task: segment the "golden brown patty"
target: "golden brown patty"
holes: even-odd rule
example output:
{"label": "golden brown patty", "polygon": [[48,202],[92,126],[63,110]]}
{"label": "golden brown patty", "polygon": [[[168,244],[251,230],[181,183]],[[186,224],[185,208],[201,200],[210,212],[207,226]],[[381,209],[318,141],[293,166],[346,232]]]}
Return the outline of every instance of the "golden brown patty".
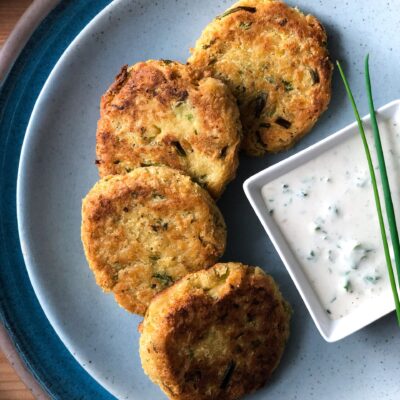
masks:
{"label": "golden brown patty", "polygon": [[223,254],[226,240],[226,228],[222,215],[207,192],[181,172],[165,167],[147,167],[136,169],[128,174],[119,176],[109,176],[99,181],[91,190],[83,201],[82,214],[82,239],[87,259],[98,284],[106,291],[112,290],[119,304],[131,312],[143,314],[153,296],[190,272],[211,266]]}
{"label": "golden brown patty", "polygon": [[173,400],[234,400],[263,386],[279,363],[289,334],[290,307],[283,298],[273,278],[266,274],[259,268],[249,267],[239,263],[220,263],[209,269],[190,274],[166,290],[160,293],[152,300],[144,319],[140,341],[140,354],[143,368],[147,375]]}
{"label": "golden brown patty", "polygon": [[234,178],[238,163],[237,154],[241,137],[241,125],[236,101],[227,86],[218,80],[211,78],[207,78],[196,81],[190,76],[188,67],[179,63],[167,60],[141,62],[129,68],[123,67],[116,80],[102,98],[97,134],[97,162],[101,176],[126,173],[137,167],[153,165],[165,165],[188,173],[207,189],[215,198],[220,195],[228,182]]}
{"label": "golden brown patty", "polygon": [[332,67],[326,46],[327,38],[323,27],[315,17],[302,14],[299,10],[289,7],[282,2],[265,0],[242,0],[235,4],[206,27],[192,52],[189,63],[202,74],[211,75],[227,83],[238,100],[244,134],[243,148],[249,155],[262,155],[266,152],[277,152],[289,147],[311,129],[322,112],[326,110],[330,100]]}

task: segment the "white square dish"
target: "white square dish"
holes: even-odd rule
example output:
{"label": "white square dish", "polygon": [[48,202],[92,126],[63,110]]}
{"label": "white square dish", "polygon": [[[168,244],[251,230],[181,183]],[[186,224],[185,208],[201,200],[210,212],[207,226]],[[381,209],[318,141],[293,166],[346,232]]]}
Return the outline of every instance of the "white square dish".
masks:
{"label": "white square dish", "polygon": [[[254,175],[246,180],[243,186],[245,193],[291,277],[319,331],[325,340],[329,342],[335,342],[353,333],[394,310],[394,301],[385,297],[380,297],[376,301],[361,305],[343,317],[335,320],[329,317],[295,253],[289,245],[285,236],[274,219],[269,213],[262,195],[262,189],[265,185],[306,164],[317,157],[332,150],[341,144],[359,134],[357,124],[353,123],[304,150]],[[392,123],[400,123],[400,100],[396,100],[385,105],[377,111],[379,118]],[[362,119],[368,127],[369,116]],[[371,152],[374,144],[370,141]]]}

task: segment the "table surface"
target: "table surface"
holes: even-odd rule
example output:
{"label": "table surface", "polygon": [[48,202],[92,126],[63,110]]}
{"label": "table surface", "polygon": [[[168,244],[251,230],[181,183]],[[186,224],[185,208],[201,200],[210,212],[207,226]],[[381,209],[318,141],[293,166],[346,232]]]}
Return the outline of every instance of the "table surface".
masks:
{"label": "table surface", "polygon": [[0,351],[0,400],[33,400],[34,397],[30,391],[26,387],[14,370],[4,355]]}
{"label": "table surface", "polygon": [[[35,398],[18,376],[4,355],[0,352],[0,400],[32,400]],[[32,2],[32,0],[0,0],[0,47],[3,45],[9,34],[20,17],[26,9]]]}

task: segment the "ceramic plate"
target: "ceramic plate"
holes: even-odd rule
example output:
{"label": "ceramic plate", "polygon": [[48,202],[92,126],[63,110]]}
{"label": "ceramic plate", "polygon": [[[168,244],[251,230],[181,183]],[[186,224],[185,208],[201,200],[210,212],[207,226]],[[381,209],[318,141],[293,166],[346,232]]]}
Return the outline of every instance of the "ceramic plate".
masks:
{"label": "ceramic plate", "polygon": [[[152,58],[187,60],[188,51],[208,21],[232,3],[224,1],[186,1],[182,0],[144,1],[120,0],[110,4],[82,30],[87,23],[107,2],[103,1],[68,1],[61,4],[39,28],[16,64],[3,89],[0,100],[1,208],[0,242],[1,284],[5,289],[0,295],[3,319],[24,359],[54,399],[106,399],[110,398],[152,400],[164,398],[160,390],[147,379],[140,367],[137,326],[140,319],[121,310],[110,295],[104,295],[96,285],[85,260],[80,240],[80,217],[81,199],[98,178],[95,164],[95,134],[99,99],[122,65]],[[242,189],[243,181],[252,174],[306,147],[351,122],[353,118],[342,87],[335,72],[332,104],[314,130],[290,152],[259,159],[242,157],[237,179],[231,183],[219,203],[228,225],[228,247],[224,259],[238,261],[261,266],[275,277],[294,309],[291,338],[280,367],[267,387],[248,398],[253,399],[374,399],[381,397],[396,399],[400,394],[398,382],[400,359],[396,351],[400,345],[400,335],[392,314],[336,344],[328,344],[320,336],[282,263],[248,203]],[[400,45],[400,14],[395,1],[343,2],[327,0],[300,0],[290,3],[319,17],[327,29],[332,57],[342,59],[357,98],[363,93],[362,61],[364,54],[369,50],[377,107],[398,97],[399,85],[393,78],[398,74]],[[20,245],[16,228],[15,185],[19,157],[17,209]],[[366,114],[367,106],[365,100],[360,102],[360,112]],[[35,291],[30,286],[25,270]]]}

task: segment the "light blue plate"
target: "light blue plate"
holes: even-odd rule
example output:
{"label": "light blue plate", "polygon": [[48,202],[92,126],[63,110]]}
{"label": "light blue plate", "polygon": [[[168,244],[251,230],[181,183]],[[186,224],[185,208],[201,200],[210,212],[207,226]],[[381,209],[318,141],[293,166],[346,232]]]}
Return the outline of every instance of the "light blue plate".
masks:
{"label": "light blue plate", "polygon": [[[120,309],[110,295],[104,295],[96,285],[85,260],[80,240],[80,216],[81,200],[98,178],[95,164],[95,136],[99,99],[122,65],[152,58],[187,60],[189,46],[193,46],[202,29],[212,18],[231,4],[225,1],[142,1],[123,0],[113,2],[94,19],[71,44],[58,62],[43,88],[34,108],[24,141],[19,168],[17,201],[18,223],[24,260],[37,297],[49,321],[65,345],[84,369],[118,399],[156,400],[163,397],[159,389],[148,380],[140,367],[137,326],[141,319]],[[311,144],[351,122],[353,118],[337,75],[335,73],[331,106],[311,134],[290,152],[260,159],[242,157],[237,179],[231,184],[219,203],[228,225],[228,248],[224,259],[262,266],[275,277],[294,309],[291,339],[281,365],[268,386],[249,398],[304,399],[356,399],[399,398],[400,336],[393,314],[337,344],[328,344],[320,337],[287,273],[247,202],[241,187],[244,179],[271,164]],[[342,60],[363,114],[368,110],[363,94],[362,61],[365,54],[369,50],[377,107],[399,97],[400,43],[400,14],[395,0],[383,3],[378,0],[345,2],[301,0],[294,5],[319,17],[327,29],[330,39],[329,45],[333,58]]]}

